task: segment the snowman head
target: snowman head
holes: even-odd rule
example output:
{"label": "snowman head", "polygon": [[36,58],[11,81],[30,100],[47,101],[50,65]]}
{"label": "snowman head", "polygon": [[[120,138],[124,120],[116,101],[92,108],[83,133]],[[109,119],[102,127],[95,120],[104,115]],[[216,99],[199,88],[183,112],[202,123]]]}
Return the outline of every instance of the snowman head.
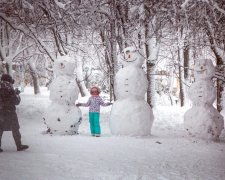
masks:
{"label": "snowman head", "polygon": [[140,50],[139,52],[135,47],[129,47],[125,48],[119,56],[118,58],[121,63],[124,67],[129,66],[134,66],[141,67],[144,61],[144,59],[142,55],[140,54]]}
{"label": "snowman head", "polygon": [[73,61],[72,62],[70,58],[66,56],[61,56],[63,57],[59,57],[54,63],[54,64],[53,68],[56,75],[56,76],[63,75],[73,75],[75,67],[75,63]]}
{"label": "snowman head", "polygon": [[195,62],[194,69],[194,75],[196,79],[196,80],[203,79],[210,79],[214,76],[215,72],[215,68],[211,60],[209,59],[199,59]]}

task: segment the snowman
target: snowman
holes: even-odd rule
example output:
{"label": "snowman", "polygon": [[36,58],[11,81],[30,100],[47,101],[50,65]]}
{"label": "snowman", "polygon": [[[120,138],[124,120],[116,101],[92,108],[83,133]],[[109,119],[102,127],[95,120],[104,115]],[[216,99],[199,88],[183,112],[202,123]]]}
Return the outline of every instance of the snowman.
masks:
{"label": "snowman", "polygon": [[210,59],[202,59],[197,61],[194,67],[194,71],[195,81],[191,86],[188,92],[190,99],[193,103],[192,108],[184,114],[184,126],[187,131],[189,135],[205,139],[214,140],[218,139],[224,127],[224,122],[223,117],[212,105],[216,98],[216,90],[213,85],[212,78],[215,73],[215,67]]}
{"label": "snowman", "polygon": [[117,99],[114,103],[111,111],[110,120],[110,125],[111,133],[115,135],[123,135],[140,136],[151,135],[151,130],[152,124],[154,119],[152,110],[148,104],[145,100],[145,94],[147,90],[147,79],[145,73],[141,68],[143,63],[144,63],[144,59],[141,55],[136,49],[135,47],[128,47],[123,50],[122,54],[118,58],[123,66],[124,67],[117,72],[115,79],[115,92]]}
{"label": "snowman", "polygon": [[79,91],[74,79],[73,74],[74,76],[75,63],[71,61],[69,57],[63,56],[54,63],[53,69],[55,73],[56,77],[53,81],[50,86],[50,96],[51,104],[48,108],[45,114],[44,120],[48,128],[48,132],[52,133],[69,134],[78,134],[78,128],[82,119],[81,118],[81,112],[79,108],[75,104],[76,99],[77,101]]}

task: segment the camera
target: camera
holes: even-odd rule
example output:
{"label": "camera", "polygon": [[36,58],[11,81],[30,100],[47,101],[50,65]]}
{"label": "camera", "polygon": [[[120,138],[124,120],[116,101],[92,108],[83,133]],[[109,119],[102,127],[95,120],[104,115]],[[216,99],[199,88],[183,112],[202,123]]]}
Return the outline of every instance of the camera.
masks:
{"label": "camera", "polygon": [[19,95],[21,91],[17,88],[15,88],[15,92],[18,96]]}

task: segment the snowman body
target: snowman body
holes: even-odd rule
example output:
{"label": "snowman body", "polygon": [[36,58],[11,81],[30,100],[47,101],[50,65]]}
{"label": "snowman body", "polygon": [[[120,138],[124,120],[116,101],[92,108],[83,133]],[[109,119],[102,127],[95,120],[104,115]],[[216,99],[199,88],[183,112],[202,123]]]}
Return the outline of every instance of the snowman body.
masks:
{"label": "snowman body", "polygon": [[195,65],[194,69],[194,73],[196,81],[192,84],[188,92],[190,98],[193,103],[192,108],[187,111],[184,115],[184,126],[187,131],[189,135],[205,139],[209,139],[214,140],[218,139],[224,127],[224,123],[223,116],[213,107],[213,103],[216,98],[216,90],[213,84],[212,80],[211,80],[215,73],[215,68],[210,59],[204,59],[198,61]]}
{"label": "snowman body", "polygon": [[115,89],[116,95],[118,99],[124,99],[131,97],[135,99],[142,99],[143,101],[146,92],[147,86],[147,79],[145,74],[143,70],[134,66],[128,66],[118,71],[118,73],[116,75],[116,80]]}
{"label": "snowman body", "polygon": [[112,109],[110,117],[110,127],[112,134],[117,135],[123,135],[140,136],[151,135],[151,129],[154,117],[153,116],[152,110],[148,104],[145,100],[145,94],[147,90],[147,79],[145,74],[141,67],[143,63],[143,59],[141,55],[137,52],[135,48],[129,47],[124,49],[123,54],[119,56],[119,59],[124,66],[116,75],[115,92],[117,99],[114,103]]}
{"label": "snowman body", "polygon": [[77,134],[78,130],[81,120],[81,112],[79,108],[75,106],[75,101],[77,100],[79,91],[75,81],[74,80],[73,75],[75,67],[74,63],[64,57],[63,57],[54,63],[54,71],[57,77],[53,81],[50,86],[50,96],[51,104],[46,111],[44,119],[51,133],[70,134]]}

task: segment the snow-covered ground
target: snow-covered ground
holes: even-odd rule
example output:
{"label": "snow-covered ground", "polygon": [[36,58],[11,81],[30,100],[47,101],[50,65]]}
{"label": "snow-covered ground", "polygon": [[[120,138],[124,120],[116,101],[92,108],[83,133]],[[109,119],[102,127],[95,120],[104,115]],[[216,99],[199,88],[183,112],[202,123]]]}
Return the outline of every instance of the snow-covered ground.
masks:
{"label": "snow-covered ground", "polygon": [[[26,88],[24,93],[21,93],[22,101],[18,108],[18,114],[21,127],[22,139],[24,144],[28,144],[30,147],[26,152],[17,152],[10,132],[4,132],[2,142],[3,153],[0,153],[0,179],[3,180],[225,180],[225,140],[218,142],[208,142],[186,137],[183,127],[183,115],[187,108],[161,106],[153,109],[155,120],[152,129],[152,136],[148,137],[126,137],[112,136],[109,130],[108,123],[111,107],[102,107],[101,112],[101,117],[102,137],[98,138],[89,135],[88,112],[88,108],[81,108],[83,115],[83,121],[80,127],[80,134],[72,136],[52,136],[48,134],[43,134],[46,128],[42,120],[43,112],[49,103],[47,90],[42,88],[42,95],[33,96],[30,88]],[[79,101],[84,101],[87,99],[81,97]]]}

